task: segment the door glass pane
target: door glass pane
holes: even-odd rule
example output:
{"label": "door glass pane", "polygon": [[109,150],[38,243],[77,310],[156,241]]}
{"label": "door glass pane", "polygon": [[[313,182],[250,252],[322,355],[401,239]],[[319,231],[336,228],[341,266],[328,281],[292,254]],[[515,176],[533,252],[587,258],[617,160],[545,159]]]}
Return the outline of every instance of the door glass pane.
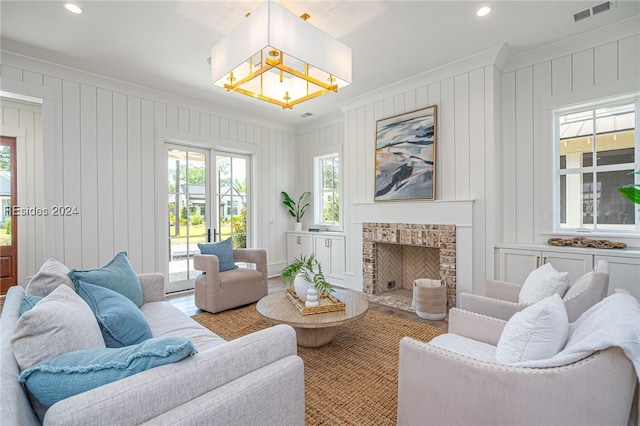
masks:
{"label": "door glass pane", "polygon": [[248,190],[247,186],[248,178],[247,171],[248,157],[228,154],[216,154],[216,161],[217,182],[216,195],[218,206],[217,212],[218,218],[217,239],[224,240],[231,238],[234,248],[247,248],[247,216]]}
{"label": "door glass pane", "polygon": [[2,145],[0,148],[0,200],[2,210],[0,216],[0,246],[8,246],[12,245],[12,235],[11,230],[12,220],[11,216],[12,200],[12,178],[11,155],[11,146]]}
{"label": "door glass pane", "polygon": [[170,148],[168,152],[168,184],[169,236],[169,286],[166,292],[186,290],[194,287],[193,280],[200,272],[193,269],[193,255],[199,253],[197,243],[207,242],[206,167],[206,155],[202,153]]}

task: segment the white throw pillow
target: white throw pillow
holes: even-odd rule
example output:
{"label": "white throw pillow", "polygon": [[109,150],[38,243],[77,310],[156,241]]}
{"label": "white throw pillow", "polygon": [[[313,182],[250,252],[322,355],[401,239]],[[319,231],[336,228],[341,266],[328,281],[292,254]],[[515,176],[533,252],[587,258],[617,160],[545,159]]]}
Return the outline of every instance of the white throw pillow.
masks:
{"label": "white throw pillow", "polygon": [[53,258],[50,258],[45,261],[36,275],[34,275],[27,285],[24,293],[29,296],[36,296],[45,297],[62,284],[66,285],[75,291],[75,287],[72,280],[67,274],[71,271],[67,266]]}
{"label": "white throw pillow", "polygon": [[97,320],[87,303],[69,287],[65,285],[60,285],[46,297],[40,301],[31,309],[20,316],[14,330],[11,340],[13,352],[21,371],[44,360],[50,359],[67,352],[80,350],[106,347]]}
{"label": "white throw pillow", "polygon": [[551,358],[564,348],[568,338],[569,328],[568,317],[564,303],[557,293],[534,304],[515,314],[506,324],[500,337],[496,350],[496,360],[501,363],[510,365],[522,361],[528,361]]}
{"label": "white throw pillow", "polygon": [[519,294],[519,304],[532,304],[552,295],[557,293],[562,298],[569,287],[569,277],[568,272],[558,272],[550,263],[546,263],[530,273],[522,287]]}

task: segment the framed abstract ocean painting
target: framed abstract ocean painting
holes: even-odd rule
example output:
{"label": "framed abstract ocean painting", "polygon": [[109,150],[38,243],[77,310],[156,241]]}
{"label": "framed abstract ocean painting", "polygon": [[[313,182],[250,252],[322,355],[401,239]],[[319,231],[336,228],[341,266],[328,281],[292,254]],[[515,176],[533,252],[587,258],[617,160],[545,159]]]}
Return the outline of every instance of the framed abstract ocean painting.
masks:
{"label": "framed abstract ocean painting", "polygon": [[433,105],[425,108],[378,120],[376,126],[375,179],[375,201],[408,200],[412,199],[435,200],[436,155],[437,113],[437,106]]}

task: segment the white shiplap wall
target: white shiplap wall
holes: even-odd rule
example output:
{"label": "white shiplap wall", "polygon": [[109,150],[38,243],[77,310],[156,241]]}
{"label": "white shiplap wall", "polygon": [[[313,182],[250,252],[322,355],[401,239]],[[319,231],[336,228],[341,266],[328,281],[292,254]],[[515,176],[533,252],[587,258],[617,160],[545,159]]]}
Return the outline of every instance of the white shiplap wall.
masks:
{"label": "white shiplap wall", "polygon": [[[498,224],[497,241],[522,244],[543,243],[549,238],[548,233],[553,230],[553,145],[552,122],[554,109],[612,97],[640,93],[640,22],[637,18],[621,24],[526,55],[515,57],[510,61],[502,79],[502,119],[503,147],[500,158],[503,173],[500,182],[503,202],[500,206],[500,214],[503,219]],[[633,246],[638,246],[638,240],[615,238]]]}
{"label": "white shiplap wall", "polygon": [[[350,164],[345,169],[344,179],[351,210],[355,205],[372,203],[374,198],[375,138],[375,124],[377,120],[432,105],[437,105],[438,119],[436,150],[436,199],[443,201],[473,200],[473,223],[458,223],[461,232],[473,232],[473,265],[465,265],[467,280],[477,281],[493,273],[493,259],[485,248],[493,243],[491,225],[487,226],[487,217],[493,217],[493,206],[486,202],[492,196],[493,170],[486,166],[493,163],[493,119],[494,77],[496,70],[493,65],[484,63],[467,70],[452,70],[451,75],[445,77],[426,75],[422,77],[424,82],[400,93],[368,102],[345,112],[345,164]],[[350,271],[353,275],[352,286],[357,288],[361,285],[362,255],[359,239],[353,238],[353,244],[348,248]],[[407,209],[417,211],[428,208],[424,202],[399,203],[394,222],[416,222]],[[361,232],[360,219],[347,213],[351,233]],[[455,203],[436,204],[436,209],[444,211],[457,208]],[[471,290],[473,282],[459,282],[459,287]],[[375,203],[367,208],[374,211],[386,203]],[[426,216],[419,219],[420,223],[434,223]]]}
{"label": "white shiplap wall", "polygon": [[296,152],[295,135],[290,129],[276,127],[248,118],[244,121],[234,114],[214,110],[207,105],[19,56],[2,51],[1,82],[3,91],[44,98],[42,114],[16,123],[15,114],[26,114],[3,101],[3,127],[38,127],[41,119],[43,134],[29,144],[31,151],[20,176],[20,202],[45,207],[56,205],[78,206],[79,216],[47,217],[40,221],[25,219],[20,233],[27,241],[21,245],[19,282],[23,283],[35,272],[46,258],[53,257],[73,268],[90,268],[104,265],[118,250],[126,250],[134,269],[139,272],[164,271],[166,238],[158,233],[165,221],[161,212],[166,211],[166,200],[159,198],[156,180],[165,167],[158,135],[182,142],[195,141],[198,146],[251,154],[254,158],[254,187],[255,218],[253,224],[255,245],[268,249],[270,268],[278,271],[285,259],[284,232],[288,226],[286,211],[280,202],[279,192],[295,181],[295,169],[289,167]]}
{"label": "white shiplap wall", "polygon": [[[428,216],[436,213],[441,218],[446,218],[451,209],[463,208],[459,202],[473,200],[473,221],[458,224],[464,241],[473,243],[473,248],[463,253],[468,263],[462,276],[466,282],[459,285],[470,292],[474,280],[493,274],[493,222],[486,219],[494,216],[493,201],[493,169],[487,166],[493,164],[495,116],[494,110],[497,70],[493,63],[502,50],[495,50],[444,69],[428,73],[366,97],[344,107],[342,190],[344,224],[347,237],[347,274],[345,285],[357,289],[362,289],[362,271],[361,220],[358,212],[366,211],[368,215],[380,210],[380,217],[389,218],[389,206],[393,205],[398,214],[391,214],[395,222],[433,223]],[[436,198],[442,202],[374,203],[375,129],[376,120],[425,107],[436,104],[438,109],[436,191]],[[302,132],[300,136],[300,179],[308,187],[312,187],[312,175],[310,171],[313,150],[318,146],[329,145],[339,140],[335,135],[339,125],[335,123]]]}
{"label": "white shiplap wall", "polygon": [[[296,160],[297,174],[299,178],[295,185],[294,193],[296,197],[303,192],[307,191],[311,192],[310,203],[309,207],[303,218],[303,229],[307,229],[310,225],[314,224],[314,212],[315,204],[313,198],[314,193],[313,164],[313,158],[317,156],[333,153],[338,153],[342,154],[344,141],[344,122],[340,119],[336,120],[331,120],[320,127],[310,130],[303,130],[297,135],[298,147]],[[343,162],[340,167],[343,171],[351,166]],[[341,231],[344,229],[334,229]]]}
{"label": "white shiplap wall", "polygon": [[[458,285],[482,293],[484,278],[494,278],[494,242],[537,243],[549,237],[541,235],[551,230],[552,143],[550,108],[637,91],[640,83],[640,21],[635,18],[618,25],[511,58],[504,50],[478,55],[381,90],[344,107],[343,195],[348,242],[347,255],[348,284],[356,289],[361,287],[361,240],[357,235],[361,228],[349,212],[364,206],[369,210],[377,208],[373,198],[375,123],[378,119],[434,104],[438,106],[436,197],[440,200],[473,200],[472,241],[472,282]],[[398,203],[397,220],[402,221],[408,211],[420,210],[422,203]],[[438,211],[452,207],[446,203],[433,207]],[[301,158],[301,164],[311,165],[310,159]]]}

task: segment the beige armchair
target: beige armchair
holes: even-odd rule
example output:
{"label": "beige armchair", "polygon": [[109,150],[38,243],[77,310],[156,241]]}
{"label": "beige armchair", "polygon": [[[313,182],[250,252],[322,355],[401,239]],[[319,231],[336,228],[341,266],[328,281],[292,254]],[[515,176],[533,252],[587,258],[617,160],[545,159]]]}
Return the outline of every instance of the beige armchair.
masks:
{"label": "beige armchair", "polygon": [[[489,356],[472,356],[463,354],[477,352],[491,355],[500,338],[505,321],[453,308],[449,312],[449,333],[438,337],[428,344],[405,336],[400,342],[398,388],[398,426],[433,425],[563,425],[635,425],[638,420],[637,409],[638,377],[631,362],[620,348],[614,347],[596,352],[568,365],[542,368],[518,367],[499,364]],[[449,350],[439,346],[436,339],[450,340]]]}
{"label": "beige armchair", "polygon": [[205,271],[196,278],[195,287],[195,303],[198,308],[209,312],[214,313],[255,302],[268,294],[267,275],[267,264],[266,251],[262,249],[234,249],[233,254],[235,263],[241,262],[255,264],[255,269],[251,269],[242,267],[222,272],[219,272],[219,262],[217,256],[199,254],[194,256],[194,266],[196,270]]}
{"label": "beige armchair", "polygon": [[[521,285],[502,281],[486,280],[485,285],[486,291],[484,296],[467,293],[461,293],[458,302],[458,307],[463,310],[469,311],[505,320],[509,319],[516,313],[530,305],[518,303]],[[604,298],[607,294],[609,283],[609,271],[608,262],[599,259],[593,270],[576,279],[571,285],[563,297],[568,316],[570,322],[574,322],[581,314]]]}

